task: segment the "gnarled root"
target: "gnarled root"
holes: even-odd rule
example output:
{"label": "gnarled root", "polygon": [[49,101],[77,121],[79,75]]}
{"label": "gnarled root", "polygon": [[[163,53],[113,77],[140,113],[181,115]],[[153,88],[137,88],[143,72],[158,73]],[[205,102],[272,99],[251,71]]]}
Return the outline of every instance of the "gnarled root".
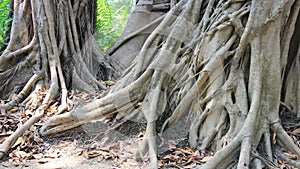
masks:
{"label": "gnarled root", "polygon": [[99,118],[114,114],[119,111],[125,111],[136,106],[137,103],[142,100],[145,94],[145,87],[149,80],[152,74],[152,71],[148,71],[142,76],[134,83],[118,91],[119,92],[110,93],[104,97],[96,100],[70,112],[69,112],[51,117],[43,126],[40,130],[40,135],[47,135],[56,133],[64,131],[78,126],[96,119],[101,119]]}
{"label": "gnarled root", "polygon": [[157,120],[159,116],[158,112],[164,112],[165,107],[166,96],[164,87],[164,83],[166,76],[165,72],[162,72],[164,71],[157,69],[159,70],[155,70],[153,76],[151,80],[149,89],[152,91],[144,98],[142,105],[142,108],[141,108],[145,117],[147,121],[147,127],[145,132],[143,141],[138,152],[136,152],[136,159],[140,159],[147,153],[145,152],[149,152],[150,162],[150,167],[155,169],[158,165],[157,160],[157,152],[156,135],[157,137],[156,130],[156,120]]}
{"label": "gnarled root", "polygon": [[[188,132],[190,145],[204,151],[211,151],[215,154],[202,168],[226,168],[231,165],[240,168],[258,167],[264,165],[276,167],[272,162],[272,154],[271,132],[277,133],[278,144],[299,156],[299,148],[289,139],[287,134],[279,123],[279,109],[281,98],[281,90],[283,82],[281,65],[286,65],[287,53],[283,56],[280,50],[282,38],[290,42],[291,35],[288,39],[282,37],[285,27],[281,25],[287,22],[285,17],[289,15],[284,9],[289,8],[293,5],[292,1],[277,4],[278,9],[261,9],[267,6],[274,7],[265,1],[195,1],[181,0],[179,4],[167,14],[159,26],[149,37],[135,60],[108,95],[76,110],[50,118],[41,129],[41,135],[53,134],[85,123],[93,119],[117,113],[116,119],[128,119],[131,115],[134,105],[139,104],[138,109],[142,111],[147,121],[147,126],[140,150],[136,154],[136,158],[140,159],[148,152],[150,156],[151,168],[157,167],[157,153],[156,140],[157,132],[163,132],[185,115],[193,120]],[[156,131],[157,118],[164,117],[161,131]],[[261,158],[259,150],[267,152],[267,158]],[[290,26],[295,25],[295,21],[289,21]],[[295,5],[294,15],[299,7]],[[126,99],[130,95],[135,99]],[[273,11],[272,15],[266,11]],[[163,31],[166,27],[170,31]],[[265,10],[265,15],[260,13]],[[259,148],[262,143],[263,149]]]}

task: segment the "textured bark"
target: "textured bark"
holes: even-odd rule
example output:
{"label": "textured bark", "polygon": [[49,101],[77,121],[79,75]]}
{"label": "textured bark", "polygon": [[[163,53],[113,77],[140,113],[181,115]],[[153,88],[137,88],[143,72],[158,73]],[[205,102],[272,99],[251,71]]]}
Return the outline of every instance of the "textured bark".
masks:
{"label": "textured bark", "polygon": [[[6,98],[10,95],[19,91],[34,73],[38,71],[45,71],[45,82],[50,80],[54,93],[58,93],[58,82],[60,81],[62,88],[70,87],[81,88],[82,85],[85,85],[84,90],[88,92],[95,92],[100,88],[105,88],[105,86],[97,81],[102,78],[107,78],[108,75],[103,72],[107,71],[105,66],[101,65],[105,56],[99,49],[93,37],[96,24],[96,1],[55,1],[51,2],[45,1],[41,1],[37,2],[28,0],[14,2],[14,14],[10,41],[7,48],[0,58],[0,67],[3,71],[1,74],[1,89],[0,91],[2,98]],[[101,71],[102,68],[102,77],[95,77]]]}
{"label": "textured bark", "polygon": [[[280,108],[284,108],[299,113],[299,73],[299,15],[300,1],[294,0],[263,1],[255,0],[225,0],[221,1],[209,0],[182,0],[168,12],[162,21],[147,39],[133,61],[110,91],[101,98],[79,108],[68,112],[51,117],[40,130],[42,136],[64,131],[103,117],[114,117],[116,121],[116,126],[134,118],[138,115],[142,115],[146,121],[147,125],[143,141],[139,150],[135,155],[138,160],[148,153],[152,168],[157,168],[157,148],[156,137],[178,122],[182,118],[189,120],[188,140],[191,147],[196,147],[201,150],[213,152],[214,156],[200,168],[245,168],[277,167],[273,160],[276,147],[280,147],[300,157],[300,150],[281,125]],[[285,159],[282,150],[277,153],[280,158]],[[287,161],[299,168],[298,163],[292,160]],[[260,152],[265,152],[266,156],[262,156]]]}
{"label": "textured bark", "polygon": [[[48,107],[50,102],[56,98],[60,92],[61,103],[58,112],[59,113],[66,111],[68,107],[67,103],[68,89],[77,89],[91,93],[97,93],[106,88],[105,84],[101,83],[100,80],[106,80],[111,76],[108,72],[112,69],[108,63],[105,55],[99,48],[93,36],[96,25],[96,0],[57,0],[53,1],[45,0],[38,1],[32,0],[14,0],[13,19],[9,43],[3,54],[0,57],[0,67],[1,71],[0,76],[0,93],[1,99],[6,99],[10,101],[0,106],[2,115],[6,115],[10,109],[20,103],[28,105],[38,105],[40,89],[47,89],[47,94],[43,99],[40,107],[34,108],[37,114],[21,127],[2,144],[0,148],[1,153],[0,158],[8,151],[18,137],[35,122],[41,118]],[[13,94],[18,94],[17,97],[12,98]]]}

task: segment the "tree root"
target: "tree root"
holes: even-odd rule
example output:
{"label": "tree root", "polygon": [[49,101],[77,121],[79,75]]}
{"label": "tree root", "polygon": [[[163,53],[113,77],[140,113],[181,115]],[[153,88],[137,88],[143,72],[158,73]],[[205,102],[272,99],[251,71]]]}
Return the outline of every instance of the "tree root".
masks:
{"label": "tree root", "polygon": [[[61,53],[66,58],[70,50],[75,64],[73,78],[74,86],[82,87],[88,85],[85,91],[94,92],[98,89],[107,89],[104,85],[95,78],[92,69],[95,65],[90,65],[92,59],[83,57],[84,55],[99,54],[99,52],[87,49],[81,50],[80,38],[77,31],[75,18],[76,12],[60,16],[60,20],[66,20],[68,26],[60,25],[61,29],[68,28],[68,32],[59,32],[66,37],[56,40],[54,29],[54,16],[47,8],[50,2],[45,0],[36,2],[45,7],[39,13],[47,18],[47,24],[41,22],[41,26],[47,28],[47,32],[40,28],[39,35],[40,50],[42,54],[42,60],[46,60],[49,65],[40,66],[45,70],[50,70],[51,85],[41,107],[36,110],[36,115],[27,122],[4,142],[0,150],[3,156],[21,133],[41,117],[48,104],[57,94],[60,90],[62,94],[61,103],[58,114],[52,117],[40,128],[40,134],[44,136],[64,131],[103,117],[111,118],[112,116],[121,121],[116,127],[142,112],[147,122],[146,130],[139,150],[135,155],[137,160],[142,159],[148,152],[152,169],[158,167],[156,138],[159,132],[163,132],[185,115],[192,120],[188,133],[190,146],[215,153],[211,159],[199,168],[205,169],[226,168],[230,166],[240,168],[261,167],[265,165],[271,167],[278,167],[272,162],[273,152],[270,132],[276,133],[276,140],[280,146],[300,157],[300,148],[294,144],[280,123],[279,110],[282,98],[283,86],[290,72],[284,72],[298,70],[296,64],[294,69],[286,70],[284,65],[293,65],[294,61],[300,59],[295,55],[288,56],[288,51],[282,57],[281,42],[287,22],[291,27],[296,25],[295,17],[286,22],[290,13],[286,9],[292,6],[294,1],[284,3],[263,1],[249,1],[243,0],[235,1],[231,0],[218,2],[214,1],[182,0],[164,18],[156,30],[150,35],[136,59],[121,77],[119,81],[107,95],[70,112],[63,113],[67,108],[67,87],[60,60]],[[35,83],[39,78],[33,77],[16,99],[7,105],[12,105],[19,102],[30,84]],[[67,11],[72,11],[71,0],[61,6]],[[290,160],[285,157],[281,157],[295,166],[299,166],[298,162]],[[257,152],[261,149],[266,152],[268,157],[263,157]],[[299,2],[295,2],[294,9],[299,9]],[[95,45],[93,40],[85,45]],[[136,35],[132,33],[124,41]],[[162,125],[157,123],[158,119],[163,121]],[[288,34],[287,39],[292,39],[292,35]],[[291,15],[295,16],[296,12],[292,11]],[[160,126],[162,131],[156,131]],[[78,6],[76,8],[84,10]],[[66,48],[67,44],[71,46]]]}
{"label": "tree root", "polygon": [[144,85],[147,84],[152,74],[152,71],[149,71],[139,78],[136,82],[131,85],[124,88],[115,93],[111,93],[104,97],[96,100],[73,111],[51,117],[43,126],[40,130],[40,135],[47,135],[56,133],[64,131],[78,126],[93,120],[109,115],[114,114],[118,111],[123,110],[124,111],[136,106],[137,103],[143,99],[145,92]]}
{"label": "tree root", "polygon": [[1,108],[1,113],[2,115],[6,115],[6,111],[10,110],[11,109],[19,103],[26,97],[27,97],[33,87],[34,87],[35,83],[43,78],[43,72],[39,72],[35,74],[31,77],[31,78],[27,83],[23,89],[13,100],[8,103],[4,104],[0,106]]}
{"label": "tree root", "polygon": [[[280,69],[268,65],[280,65],[281,61],[279,57],[272,59],[271,56],[280,56],[275,49],[268,56],[262,55],[265,49],[261,48],[260,44],[266,44],[266,49],[272,48],[265,32],[255,32],[256,28],[261,28],[266,22],[255,20],[256,16],[254,11],[263,6],[260,2],[254,2],[251,15],[249,4],[245,1],[227,1],[223,4],[210,1],[206,3],[208,10],[203,15],[203,21],[198,16],[191,15],[185,9],[200,11],[203,1],[183,1],[170,12],[166,15],[160,26],[150,35],[136,59],[109,94],[76,110],[52,117],[46,123],[39,132],[43,135],[57,133],[80,125],[97,118],[117,113],[117,119],[123,119],[121,123],[135,116],[139,111],[133,111],[133,107],[138,103],[143,114],[147,121],[147,125],[143,141],[135,155],[136,159],[142,159],[145,154],[149,153],[151,168],[157,168],[156,125],[157,119],[166,113],[171,112],[164,121],[160,132],[166,131],[168,127],[175,124],[182,116],[186,114],[193,119],[189,132],[189,142],[191,146],[204,150],[216,152],[214,156],[200,168],[225,168],[231,165],[241,168],[257,167],[265,165],[276,167],[272,162],[272,150],[270,138],[270,129],[276,131],[279,144],[299,156],[299,148],[295,145],[281,126],[273,122],[279,118],[278,111],[280,104],[280,85],[274,85],[277,81],[267,82],[264,77],[280,80]],[[257,155],[256,151],[260,142],[264,142],[264,149],[267,153],[267,161]],[[278,31],[273,31],[267,33],[269,37],[279,37]],[[199,36],[190,36],[193,38],[181,40],[178,34],[188,38],[190,32]],[[160,33],[166,27],[171,30],[168,34]],[[245,28],[242,18],[249,15]],[[183,25],[190,25],[193,29],[184,29]],[[128,93],[135,98],[128,102]],[[141,77],[145,77],[143,86],[140,82]],[[278,45],[280,41],[276,39],[273,44]],[[213,11],[215,4],[219,10]],[[276,27],[278,23],[269,23]],[[134,91],[143,91],[140,95]],[[123,97],[126,92],[127,102]],[[118,123],[115,127],[121,126]],[[169,80],[169,75],[173,80]]]}
{"label": "tree root", "polygon": [[[30,77],[30,73],[36,72],[26,84],[23,89],[16,98],[8,103],[1,106],[1,113],[5,114],[10,109],[23,101],[25,107],[31,111],[35,111],[34,115],[20,127],[1,144],[1,152],[0,159],[4,156],[19,137],[36,122],[43,116],[51,101],[55,99],[59,92],[61,92],[61,103],[58,109],[57,115],[67,110],[68,88],[72,87],[66,83],[65,70],[79,72],[78,77],[85,85],[90,87],[91,91],[94,93],[98,91],[98,87],[106,90],[106,86],[97,80],[86,65],[87,64],[83,58],[80,51],[84,44],[80,44],[81,40],[77,35],[83,32],[77,32],[76,21],[73,12],[67,13],[63,11],[74,11],[70,0],[65,1],[61,1],[57,4],[53,4],[49,1],[38,1],[28,0],[24,1],[15,1],[13,26],[11,34],[11,39],[5,52],[0,58],[1,75],[18,76],[25,74]],[[40,90],[45,87],[49,87],[44,98],[40,94]],[[19,81],[13,82],[21,84],[29,80],[24,77],[19,77]],[[57,15],[52,12],[54,5],[57,5]],[[8,84],[10,79],[6,79],[7,81],[2,87],[3,90]],[[92,35],[88,29],[89,34],[84,35],[87,39]],[[90,52],[86,58],[91,57],[94,53]],[[63,69],[65,64],[69,64],[67,69]],[[77,65],[76,69],[70,64]],[[31,91],[35,85],[35,91]],[[16,73],[23,71],[20,75]],[[55,32],[59,29],[59,33]],[[71,78],[69,77],[69,83]]]}
{"label": "tree root", "polygon": [[34,115],[22,125],[11,135],[7,138],[5,140],[0,146],[0,159],[1,159],[7,154],[10,149],[15,143],[20,136],[22,136],[25,131],[29,129],[32,125],[40,120],[40,119],[44,114],[45,107],[43,106],[37,110],[36,111]]}
{"label": "tree root", "polygon": [[136,154],[136,159],[142,159],[142,157],[147,153],[145,152],[149,152],[150,162],[151,168],[155,168],[158,166],[157,157],[157,151],[156,136],[157,136],[155,128],[156,121],[159,116],[158,112],[164,112],[165,107],[160,106],[159,104],[165,105],[164,101],[163,103],[158,101],[163,101],[166,99],[160,99],[160,98],[165,96],[164,92],[162,92],[163,88],[163,83],[166,77],[166,74],[160,70],[155,70],[154,74],[151,80],[150,89],[152,92],[150,93],[145,97],[141,108],[145,117],[147,121],[147,125],[143,141],[138,152]]}

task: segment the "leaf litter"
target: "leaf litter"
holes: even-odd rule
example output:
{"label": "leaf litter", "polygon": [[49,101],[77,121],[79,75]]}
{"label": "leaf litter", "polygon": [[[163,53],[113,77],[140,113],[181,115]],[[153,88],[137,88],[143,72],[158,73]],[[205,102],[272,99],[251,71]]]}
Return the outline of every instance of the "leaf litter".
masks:
{"label": "leaf litter", "polygon": [[[95,159],[99,164],[109,162],[109,166],[115,166],[112,168],[142,168],[147,165],[147,158],[141,163],[137,163],[134,159],[134,151],[131,147],[137,147],[137,145],[141,140],[139,136],[126,141],[118,141],[109,145],[104,145],[93,139],[88,144],[84,143],[79,144],[77,140],[83,139],[79,133],[77,138],[70,135],[69,139],[65,139],[65,137],[61,137],[66,140],[61,140],[60,141],[60,136],[53,138],[57,141],[50,141],[45,138],[41,138],[38,133],[38,130],[47,119],[57,113],[59,104],[59,100],[50,104],[44,116],[41,121],[32,126],[20,137],[17,140],[12,147],[5,160],[0,165],[4,167],[24,166],[25,167],[30,166],[30,161],[35,160],[40,164],[46,164],[55,159],[59,159],[71,155],[81,157],[89,161]],[[172,145],[168,150],[159,157],[159,168],[178,168],[182,169],[193,168],[208,161],[214,155],[205,152],[187,147],[184,148],[179,146]],[[33,116],[34,111],[41,103],[42,98],[45,97],[46,90],[41,90],[37,101],[31,104],[21,105],[12,109],[6,114],[0,114],[0,144],[17,129],[20,125],[25,123],[29,118]],[[73,91],[69,94],[68,101],[69,110],[76,108],[93,100],[98,97],[89,94]],[[284,117],[283,123],[291,138],[300,148],[300,120],[294,121],[291,125],[289,117]],[[277,157],[275,152],[275,157],[274,161],[282,168],[294,168],[284,160]],[[296,155],[290,152],[283,151],[283,153],[288,159],[299,160]],[[272,139],[273,143],[276,143],[276,133],[273,133]],[[111,85],[111,83],[106,81],[107,85]],[[3,104],[5,101],[1,101]]]}

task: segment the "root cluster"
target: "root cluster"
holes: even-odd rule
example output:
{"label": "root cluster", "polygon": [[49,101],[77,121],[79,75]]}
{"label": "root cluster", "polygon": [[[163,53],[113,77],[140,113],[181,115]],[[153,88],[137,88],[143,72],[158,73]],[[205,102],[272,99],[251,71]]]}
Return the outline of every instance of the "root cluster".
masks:
{"label": "root cluster", "polygon": [[[187,132],[190,146],[205,151],[211,151],[215,153],[214,157],[200,168],[226,168],[230,167],[245,168],[253,167],[262,168],[262,166],[277,167],[273,160],[274,152],[273,139],[277,140],[277,145],[291,152],[300,157],[300,149],[294,143],[280,124],[279,109],[282,102],[292,110],[298,111],[297,107],[290,107],[298,101],[292,100],[288,95],[291,91],[295,90],[299,80],[294,80],[290,77],[295,74],[299,65],[299,46],[296,47],[298,52],[290,53],[289,49],[293,47],[293,41],[297,25],[300,5],[299,1],[282,1],[271,2],[265,1],[229,0],[225,1],[203,0],[182,0],[168,12],[160,24],[151,34],[131,65],[123,74],[114,86],[101,98],[74,110],[53,116],[46,122],[40,130],[40,135],[48,135],[64,131],[103,117],[115,117],[116,121],[115,128],[128,120],[132,120],[138,115],[143,115],[147,122],[144,138],[139,150],[136,154],[137,161],[148,153],[152,168],[158,167],[156,138],[182,118],[192,121],[190,128]],[[33,15],[39,12],[48,18],[48,35],[43,35],[41,30],[34,26],[34,30],[40,33],[34,39],[41,44],[39,55],[48,56],[51,84],[43,105],[45,105],[57,95],[60,83],[61,94],[61,104],[60,113],[67,109],[66,98],[68,93],[64,78],[59,56],[65,57],[68,52],[67,46],[70,46],[71,53],[77,53],[73,58],[75,67],[73,76],[74,85],[80,89],[86,85],[106,89],[104,85],[97,81],[87,66],[82,53],[87,51],[80,51],[76,29],[72,27],[75,16],[67,12],[72,16],[59,15],[59,20],[65,20],[69,23],[67,29],[62,24],[59,30],[68,30],[72,32],[59,32],[60,35],[67,35],[59,41],[55,38],[55,31],[51,25],[54,21],[54,16],[45,8],[32,8]],[[22,91],[16,100],[2,106],[4,112],[29,92]],[[72,9],[72,3],[62,1],[62,9],[67,10]],[[164,116],[160,131],[156,130],[157,120]],[[31,6],[50,5],[46,1],[32,3]],[[36,74],[29,83],[33,84],[39,79],[40,75]],[[84,88],[88,92],[94,92],[96,88]],[[298,166],[298,162],[291,160],[286,160],[292,164]],[[260,156],[260,151],[266,152],[266,157]],[[91,54],[99,55],[101,53],[91,50]],[[40,118],[39,109],[36,115]],[[93,84],[86,84],[87,80]],[[24,89],[30,88],[27,84]],[[87,43],[93,44],[94,40]],[[73,45],[69,44],[74,41]]]}

